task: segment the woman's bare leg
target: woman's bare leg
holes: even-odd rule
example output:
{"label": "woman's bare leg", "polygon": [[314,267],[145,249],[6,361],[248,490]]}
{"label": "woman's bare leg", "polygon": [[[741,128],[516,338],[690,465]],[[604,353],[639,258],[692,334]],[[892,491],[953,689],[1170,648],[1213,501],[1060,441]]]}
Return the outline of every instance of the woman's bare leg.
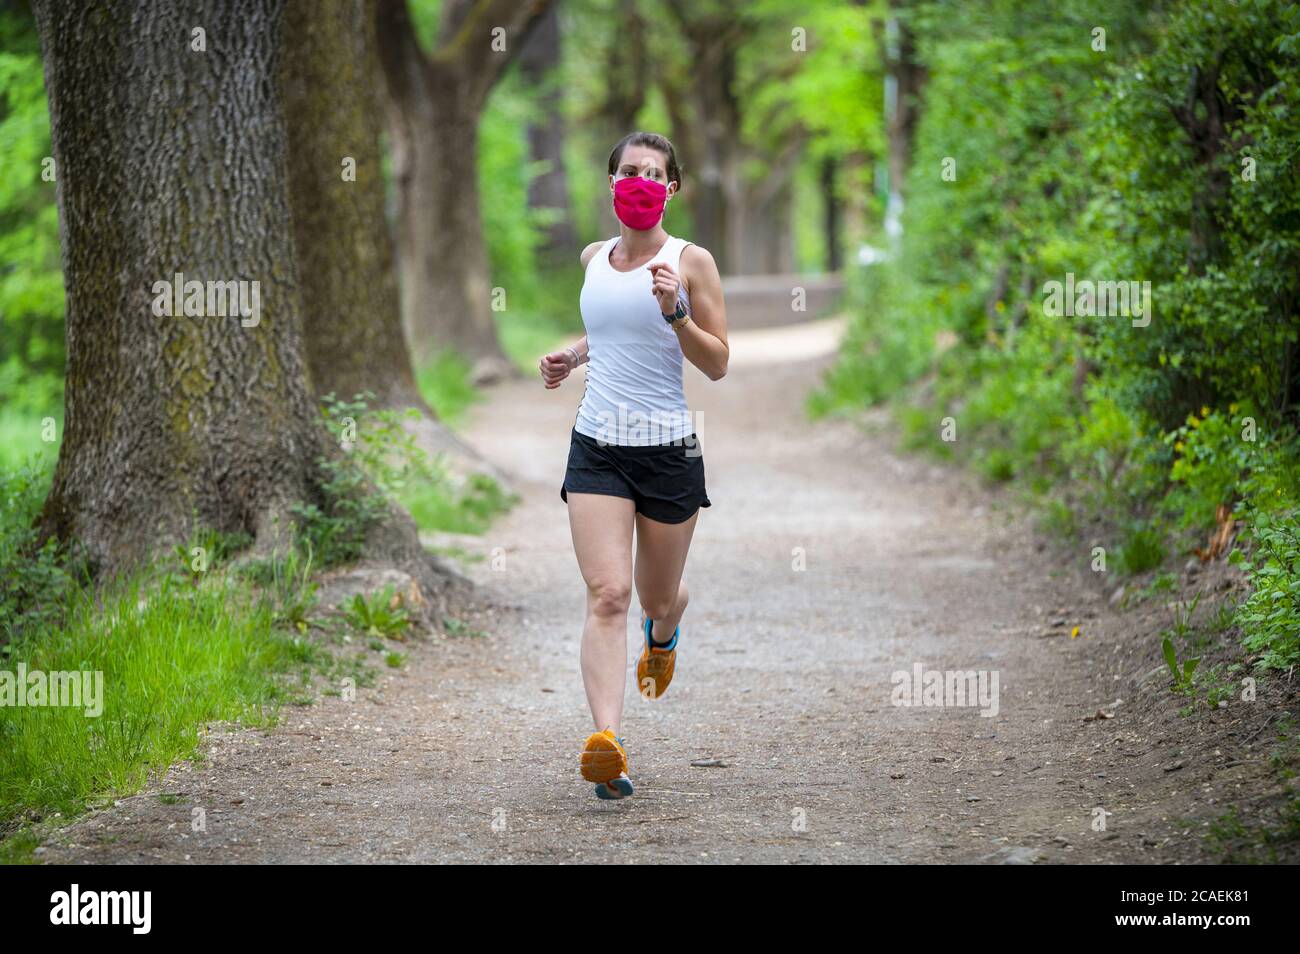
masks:
{"label": "woman's bare leg", "polygon": [[607,729],[619,736],[626,681],[627,622],[632,582],[631,547],[635,508],[632,500],[616,496],[568,492],[567,499],[574,549],[587,589],[586,617],[581,644],[581,664],[585,690],[597,732]]}
{"label": "woman's bare leg", "polygon": [[677,524],[667,524],[655,521],[640,514],[636,514],[636,557],[634,578],[640,604],[647,617],[654,621],[653,634],[657,642],[668,642],[679,623],[686,608],[689,596],[683,577],[685,563],[699,513],[698,509],[688,520]]}

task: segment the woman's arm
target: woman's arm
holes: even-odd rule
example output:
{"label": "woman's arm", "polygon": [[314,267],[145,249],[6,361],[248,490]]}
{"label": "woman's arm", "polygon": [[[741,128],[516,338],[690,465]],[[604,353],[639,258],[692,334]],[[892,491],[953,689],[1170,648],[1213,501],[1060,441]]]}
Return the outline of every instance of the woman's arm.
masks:
{"label": "woman's arm", "polygon": [[[572,346],[543,356],[539,362],[539,367],[546,389],[557,388],[572,370],[589,359],[587,335],[585,335]],[[580,255],[580,264],[585,268],[597,250],[603,246],[603,242],[599,241],[591,243],[583,249]]]}
{"label": "woman's arm", "polygon": [[565,349],[566,355],[572,358],[571,369],[586,362],[589,356],[588,340],[586,334],[581,339],[572,346]]}
{"label": "woman's arm", "polygon": [[[679,263],[682,273],[680,280],[684,284],[691,303],[691,319],[676,331],[683,355],[712,380],[720,380],[728,369],[729,347],[727,341],[725,307],[720,275],[713,257],[707,250],[691,244],[683,250]],[[668,266],[664,266],[656,275],[656,291],[671,289],[675,278]],[[665,293],[660,300],[675,301],[675,288],[670,299]]]}
{"label": "woman's arm", "polygon": [[578,342],[559,351],[545,355],[540,359],[539,367],[546,389],[552,389],[558,387],[574,368],[588,360],[588,344],[586,334]]}

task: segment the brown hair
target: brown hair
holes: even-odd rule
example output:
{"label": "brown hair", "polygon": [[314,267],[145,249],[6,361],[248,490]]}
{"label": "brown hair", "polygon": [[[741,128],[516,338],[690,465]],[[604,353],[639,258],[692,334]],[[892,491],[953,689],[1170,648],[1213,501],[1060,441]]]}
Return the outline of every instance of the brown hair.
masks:
{"label": "brown hair", "polygon": [[608,175],[615,175],[625,147],[632,145],[649,147],[664,153],[668,159],[666,172],[669,182],[677,182],[679,192],[682,186],[681,172],[672,143],[664,136],[653,133],[639,131],[625,135],[614,147],[608,160]]}

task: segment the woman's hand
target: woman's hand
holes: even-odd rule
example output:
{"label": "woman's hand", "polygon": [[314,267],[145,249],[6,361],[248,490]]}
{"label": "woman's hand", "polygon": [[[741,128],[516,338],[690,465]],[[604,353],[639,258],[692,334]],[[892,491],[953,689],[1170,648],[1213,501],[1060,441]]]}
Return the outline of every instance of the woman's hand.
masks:
{"label": "woman's hand", "polygon": [[653,280],[652,292],[658,300],[662,314],[673,314],[677,308],[678,294],[681,285],[679,277],[672,267],[665,263],[657,263],[646,266],[651,271]]}
{"label": "woman's hand", "polygon": [[540,358],[539,367],[544,384],[547,389],[553,389],[559,387],[562,381],[568,377],[575,364],[575,354],[570,348],[548,354]]}

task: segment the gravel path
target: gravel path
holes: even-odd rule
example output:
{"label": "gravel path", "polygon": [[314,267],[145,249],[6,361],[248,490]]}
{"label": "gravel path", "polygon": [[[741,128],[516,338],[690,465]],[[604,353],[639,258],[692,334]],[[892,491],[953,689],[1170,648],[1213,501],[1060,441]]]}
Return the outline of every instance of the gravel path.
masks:
{"label": "gravel path", "polygon": [[[1097,593],[1058,571],[1024,526],[963,476],[888,452],[889,442],[848,421],[806,422],[802,397],[829,363],[827,323],[809,323],[804,332],[736,331],[733,371],[716,384],[688,368],[687,399],[698,412],[712,507],[702,515],[686,571],[692,595],[672,690],[656,704],[631,697],[624,724],[637,796],[619,803],[598,802],[577,774],[577,754],[589,727],[577,662],[583,594],[559,489],[581,379],[549,393],[533,380],[503,384],[476,412],[465,436],[516,479],[523,501],[485,537],[456,541],[488,558],[465,566],[495,608],[479,617],[489,636],[438,639],[413,648],[406,669],[386,672],[352,704],[330,696],[311,707],[290,709],[273,732],[215,729],[202,763],[179,765],[145,791],[54,835],[43,856],[52,861],[339,862],[373,861],[730,862],[1152,861],[1133,818],[1162,819],[1169,792],[1151,795],[1123,772],[1135,745],[1111,724],[1083,720],[1115,697],[1117,678],[1085,650],[1092,632],[1118,625]],[[998,712],[985,717],[977,707],[903,707],[892,704],[893,672],[981,669],[999,676]],[[1086,623],[1086,638],[1042,638],[1060,607]],[[1090,830],[1094,808],[1125,803],[1122,836]],[[195,807],[206,812],[206,832],[190,831]],[[724,767],[691,767],[696,759],[720,759]],[[628,616],[631,647],[638,613]]]}

